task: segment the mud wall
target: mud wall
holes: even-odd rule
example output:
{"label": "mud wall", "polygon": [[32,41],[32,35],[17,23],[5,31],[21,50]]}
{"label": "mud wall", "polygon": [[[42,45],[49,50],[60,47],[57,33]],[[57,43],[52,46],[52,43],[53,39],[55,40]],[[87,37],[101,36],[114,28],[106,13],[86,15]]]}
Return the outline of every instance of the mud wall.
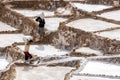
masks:
{"label": "mud wall", "polygon": [[[71,42],[74,46],[69,45],[70,48],[71,46],[71,50],[73,48],[77,48],[86,46],[91,48],[94,49],[102,51],[106,54],[111,54],[120,53],[120,41],[118,41],[114,39],[114,40],[104,37],[98,36],[93,33],[82,31],[84,30],[76,29],[68,26],[67,27],[64,23],[60,25],[63,25],[59,27],[59,30],[64,31],[62,32],[67,31],[72,31],[74,34],[75,32],[77,37],[73,38],[75,42],[71,41],[73,42]],[[67,35],[66,37],[68,37]]]}
{"label": "mud wall", "polygon": [[16,61],[16,60],[20,60],[20,59],[24,60],[24,54],[22,50],[17,47],[13,46],[9,46],[7,47],[6,47],[4,51],[6,59],[7,59],[7,61],[11,62],[9,63]]}
{"label": "mud wall", "polygon": [[5,70],[1,71],[0,72],[0,80],[14,80],[16,74],[14,73],[16,73],[15,69],[15,65],[13,64],[9,65]]}
{"label": "mud wall", "polygon": [[71,17],[78,18],[82,16],[88,16],[93,14],[91,13],[90,13],[81,9],[76,8],[78,7],[73,7],[70,3],[70,5],[72,8],[73,16]]}
{"label": "mud wall", "polygon": [[[93,34],[80,30],[70,27],[64,25],[66,24],[64,22],[60,24],[59,30],[57,34],[53,39],[53,45],[57,47],[57,45],[59,49],[60,48],[70,50],[74,48],[82,47],[83,46],[87,46],[88,45],[87,38],[91,38],[89,37]],[[62,33],[64,34],[61,34]]]}
{"label": "mud wall", "polygon": [[70,16],[74,18],[72,19],[78,19],[82,17],[82,16],[94,18],[99,19],[101,20],[110,22],[119,24],[120,22],[120,21],[110,20],[112,19],[108,19],[101,17],[95,15],[100,14],[111,11],[119,10],[120,6],[117,6],[105,9],[98,11],[88,12],[81,9],[76,8],[78,7],[72,7],[74,6],[70,5],[72,8],[73,16]]}
{"label": "mud wall", "polygon": [[70,78],[75,71],[79,69],[81,65],[79,61],[76,65],[75,69],[73,69],[65,75],[64,80],[70,80]]}
{"label": "mud wall", "polygon": [[101,4],[110,5],[114,5],[116,3],[113,1],[119,1],[118,4],[120,1],[120,0],[85,0],[84,3],[95,4]]}
{"label": "mud wall", "polygon": [[[84,16],[89,17],[87,16],[92,17],[96,17],[100,19],[101,18],[95,15],[98,14],[99,14],[111,11],[119,10],[120,6],[115,6],[105,9],[98,11],[88,12],[81,9],[77,9],[79,8],[72,6],[70,3],[69,5],[72,9],[72,11],[73,15],[71,17],[75,18],[73,19],[77,18],[81,18],[81,16]],[[108,20],[110,21],[109,18]],[[105,18],[104,19],[105,21]],[[107,19],[106,18],[106,20],[107,20]]]}
{"label": "mud wall", "polygon": [[109,58],[109,56],[105,58],[104,57],[102,58],[98,58],[94,59],[94,57],[92,60],[102,61],[108,63],[115,64],[119,65],[120,63],[120,57],[118,55],[116,56],[113,55],[112,57],[110,56]]}
{"label": "mud wall", "polygon": [[[13,11],[12,11],[6,7],[2,4],[0,2],[0,13],[1,11],[0,16],[0,20],[3,22],[16,28],[23,32],[24,34],[33,36],[35,42],[36,41],[40,41],[44,43],[46,42],[49,43],[50,42],[49,39],[50,41],[49,36],[50,35],[54,35],[52,34],[51,33],[46,35],[42,38],[37,34],[38,30],[38,24],[34,22],[36,21],[33,21],[33,20],[22,15]],[[47,37],[48,39],[46,39]],[[45,30],[46,32],[46,29]]]}
{"label": "mud wall", "polygon": [[46,66],[63,66],[70,67],[74,67],[79,63],[77,62],[81,62],[78,60],[71,60],[73,61],[69,61],[65,62],[67,61],[63,62],[61,62],[53,63]]}
{"label": "mud wall", "polygon": [[66,4],[69,2],[59,1],[54,1],[50,0],[52,1],[43,0],[39,1],[13,1],[5,4],[10,5],[12,5],[12,8],[15,8],[24,9],[22,8],[27,9],[41,9],[50,10],[54,10],[59,7],[63,7],[67,5]]}
{"label": "mud wall", "polygon": [[28,18],[27,18],[24,16],[15,12],[10,10],[11,9],[6,8],[5,6],[0,4],[0,13],[1,11],[0,16],[0,20],[14,27],[23,31],[23,33],[27,34],[31,34],[32,35],[33,33],[34,35],[37,29],[37,24],[32,20]]}
{"label": "mud wall", "polygon": [[120,6],[115,6],[117,7],[112,7],[98,11],[92,13],[96,14],[99,14],[111,11],[119,10],[120,8]]}
{"label": "mud wall", "polygon": [[120,24],[120,21],[117,21],[112,19],[108,19],[101,17],[97,16],[97,14],[100,14],[111,11],[119,10],[120,6],[117,6],[105,9],[98,11],[88,12],[81,9],[75,8],[77,7],[73,7],[71,6],[73,5],[69,5],[72,7],[73,16],[72,15],[70,20],[69,18],[69,21],[66,22],[70,22],[70,21],[78,19],[87,17],[96,19],[104,21],[113,23],[118,24]]}
{"label": "mud wall", "polygon": [[89,45],[91,48],[96,49],[102,50],[103,52],[109,54],[113,54],[118,53],[119,55],[120,51],[120,41],[118,41],[114,39],[113,40],[105,37],[96,36],[95,34],[93,35],[92,35],[90,39],[88,40],[90,40]]}
{"label": "mud wall", "polygon": [[[73,31],[75,34],[77,31],[77,36],[76,34],[77,37],[74,41],[76,40],[77,44],[78,42],[77,46],[82,47],[82,46],[86,46],[91,47],[91,48],[100,50],[104,52],[105,53],[120,53],[120,45],[119,47],[120,41],[114,40],[109,39],[104,37],[97,36],[93,33],[97,33],[96,32],[90,33],[80,30],[75,29],[70,27],[71,26],[68,26],[64,25],[74,20],[78,19],[87,18],[91,18],[104,21],[113,23],[118,24],[120,24],[120,21],[117,21],[113,20],[100,17],[96,16],[96,14],[98,14],[106,12],[113,10],[117,10],[119,9],[119,5],[118,7],[115,7],[104,10],[98,12],[94,12],[90,13],[86,11],[80,10],[82,9],[73,8],[74,12],[74,14],[75,14],[73,18],[71,18],[67,21],[60,24],[59,30],[66,31]],[[117,28],[113,28],[105,30],[102,30],[105,31],[107,31],[116,29],[120,29],[118,26]],[[102,31],[98,31],[98,32],[102,32]],[[81,15],[76,15],[79,14]],[[75,44],[74,42],[73,44]]]}

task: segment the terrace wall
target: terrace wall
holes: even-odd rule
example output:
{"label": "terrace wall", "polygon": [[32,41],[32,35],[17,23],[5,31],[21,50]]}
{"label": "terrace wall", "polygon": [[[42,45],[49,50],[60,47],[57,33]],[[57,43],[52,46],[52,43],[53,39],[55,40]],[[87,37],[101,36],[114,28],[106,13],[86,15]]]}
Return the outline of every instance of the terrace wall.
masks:
{"label": "terrace wall", "polygon": [[106,12],[115,11],[120,9],[120,6],[115,6],[117,7],[112,7],[98,11],[95,11],[92,13],[96,14],[94,13],[98,14],[105,13]]}
{"label": "terrace wall", "polygon": [[[87,43],[88,39],[86,39],[91,37],[89,36],[93,35],[91,33],[76,29],[72,27],[68,26],[66,26],[66,24],[72,21],[77,19],[78,18],[80,19],[79,17],[75,17],[76,18],[70,17],[72,18],[68,18],[70,19],[65,22],[61,22],[59,26],[58,30],[54,36],[53,41],[52,39],[52,44],[57,47],[57,48],[70,50],[74,48],[78,48],[84,46],[88,46],[88,41]],[[85,18],[85,16],[81,16],[81,19],[83,18]],[[64,39],[64,40],[61,39],[65,38]]]}
{"label": "terrace wall", "polygon": [[[46,42],[49,43],[50,41],[49,42],[50,38],[49,40],[49,35],[50,35],[52,34],[48,34],[41,38],[38,34],[38,25],[39,24],[35,23],[35,21],[20,14],[15,12],[16,11],[12,11],[2,4],[0,2],[0,13],[1,11],[0,16],[0,20],[5,23],[14,27],[22,31],[24,34],[33,36],[35,42],[36,41],[40,41],[44,43]],[[48,39],[46,39],[47,37]],[[46,32],[46,29],[45,30]]]}
{"label": "terrace wall", "polygon": [[100,4],[111,5],[115,5],[115,2],[113,1],[118,1],[118,5],[120,1],[120,0],[85,0],[84,3],[95,4]]}
{"label": "terrace wall", "polygon": [[28,18],[27,18],[24,16],[13,11],[12,11],[4,6],[5,5],[0,4],[0,13],[1,11],[0,16],[0,20],[14,27],[23,31],[23,33],[28,34],[35,34],[35,33],[37,29],[37,24],[32,20]]}
{"label": "terrace wall", "polygon": [[90,17],[96,19],[109,22],[119,24],[120,22],[120,21],[110,20],[112,19],[107,19],[102,17],[96,16],[96,14],[100,14],[106,12],[108,12],[112,10],[113,11],[114,10],[118,10],[120,7],[119,6],[105,9],[98,11],[88,12],[81,9],[76,8],[78,7],[73,7],[73,6],[69,4],[72,8],[73,16],[71,16],[71,18],[68,22],[73,20],[82,18],[86,17]]}
{"label": "terrace wall", "polygon": [[[48,0],[39,1],[41,0],[37,1],[31,0],[33,1],[29,0],[31,1],[24,1],[20,0],[22,1],[19,0],[17,1],[10,1],[9,3],[9,1],[6,3],[13,5],[14,8],[27,8],[40,9],[38,8],[42,9],[40,8],[45,9],[46,8],[50,10],[50,9],[54,8],[51,6],[54,5],[54,7],[58,8],[57,7],[65,6],[69,1],[70,0],[66,1],[60,1],[62,2],[58,1]],[[97,4],[112,5],[119,5],[120,4],[120,0],[82,0],[84,1],[76,0],[71,1],[73,0],[70,1],[74,2],[78,2],[92,4]],[[119,1],[117,3],[114,1]]]}
{"label": "terrace wall", "polygon": [[14,80],[16,74],[14,73],[16,73],[15,69],[15,65],[13,64],[9,64],[11,65],[7,66],[7,68],[2,71],[0,71],[0,80]]}
{"label": "terrace wall", "polygon": [[22,50],[17,47],[13,46],[9,46],[7,47],[6,47],[4,51],[5,55],[5,56],[8,62],[9,61],[11,64],[13,62],[21,59],[24,60],[24,54]]}
{"label": "terrace wall", "polygon": [[[77,29],[67,26],[63,23],[59,28],[59,30],[64,31],[62,32],[67,31],[72,31],[74,34],[75,32],[77,37],[72,38],[75,40],[71,40],[72,45],[67,46],[71,48],[69,49],[76,48],[77,46],[77,48],[86,46],[91,48],[94,49],[98,50],[103,51],[103,53],[107,54],[111,54],[120,53],[120,41],[114,39],[114,40],[104,37],[98,36],[93,33],[82,31],[84,30]],[[68,37],[67,35],[66,37]],[[74,41],[76,42],[73,42]],[[72,46],[73,45],[75,46]]]}
{"label": "terrace wall", "polygon": [[41,1],[14,1],[6,3],[6,4],[11,5],[12,5],[12,8],[17,8],[24,9],[22,8],[26,9],[24,8],[29,9],[42,9],[49,10],[53,10],[59,7],[63,7],[67,5],[66,4],[69,2],[59,1],[54,1],[50,0],[52,1],[43,0]]}
{"label": "terrace wall", "polygon": [[94,59],[94,58],[90,60],[95,60],[99,61],[108,62],[110,63],[119,65],[120,63],[120,58],[117,54],[116,56],[112,55],[113,56],[109,56],[105,58],[104,57],[102,58],[98,58]]}
{"label": "terrace wall", "polygon": [[[71,20],[70,21],[77,19],[83,18],[84,17],[88,17],[100,20],[109,22],[117,24],[120,24],[120,21],[117,21],[112,19],[108,19],[101,17],[97,16],[97,14],[100,14],[111,11],[119,10],[120,6],[116,6],[118,7],[113,7],[105,9],[98,11],[88,12],[81,9],[79,9],[75,7],[72,8],[73,13],[73,16],[71,16]],[[72,5],[70,6],[72,7]]]}
{"label": "terrace wall", "polygon": [[64,80],[70,80],[70,78],[74,72],[78,70],[79,69],[81,65],[80,62],[78,62],[75,67],[77,68],[73,69],[65,75]]}
{"label": "terrace wall", "polygon": [[[12,11],[4,6],[4,5],[1,4],[0,9],[1,13],[0,14],[0,20],[10,25],[14,26],[19,29],[20,29],[26,34],[28,34],[34,36],[34,38],[39,38],[35,35],[38,35],[36,34],[37,30],[37,24],[35,22],[28,18],[24,17],[24,16],[17,13],[13,11]],[[79,46],[88,45],[88,41],[90,44],[89,44],[92,48],[93,46],[94,45],[94,48],[99,47],[101,47],[96,49],[100,49],[101,51],[101,49],[106,53],[110,52],[110,53],[112,52],[107,50],[109,50],[107,47],[111,48],[110,47],[109,45],[105,43],[107,46],[106,48],[102,48],[103,44],[101,46],[101,44],[98,46],[95,45],[89,41],[89,38],[91,38],[90,36],[91,36],[91,33],[89,33],[75,29],[68,27],[70,28],[63,26],[66,24],[60,24],[60,28],[59,29],[63,31],[67,30],[69,31],[73,31],[75,34],[77,31],[77,36],[80,36],[76,38],[75,41],[76,43],[71,44],[73,45],[77,45],[75,44],[78,43],[79,43]],[[83,15],[96,18],[101,19],[103,19],[96,16],[92,13],[88,13],[88,12],[75,9],[76,10],[81,14],[80,16],[79,14],[79,18],[81,15]],[[52,41],[52,39],[55,34],[56,33],[52,33],[52,34],[49,35],[49,34],[42,39],[41,41],[44,41],[44,43],[51,43]],[[117,46],[117,48],[114,46],[115,50],[114,52],[116,53],[116,49],[117,51],[117,53],[119,53],[118,48],[119,50],[119,46]],[[104,39],[103,41],[99,41],[102,42],[106,42]],[[113,43],[112,42],[111,40],[109,44]],[[96,42],[97,41],[96,39],[98,38],[95,38]],[[50,39],[50,35],[52,35],[51,37]],[[94,42],[93,40],[95,39],[93,39],[92,42]],[[71,20],[73,20],[72,18]],[[93,36],[92,39],[93,38],[94,38]],[[38,40],[39,42],[39,39]]]}

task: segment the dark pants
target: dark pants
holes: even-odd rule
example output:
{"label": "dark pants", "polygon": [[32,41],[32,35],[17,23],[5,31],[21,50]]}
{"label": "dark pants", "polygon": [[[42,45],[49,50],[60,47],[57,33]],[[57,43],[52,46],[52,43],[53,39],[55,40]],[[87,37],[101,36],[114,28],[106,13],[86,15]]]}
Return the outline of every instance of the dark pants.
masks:
{"label": "dark pants", "polygon": [[39,27],[38,33],[41,34],[45,33],[44,32],[44,27]]}
{"label": "dark pants", "polygon": [[24,52],[25,56],[25,60],[31,59],[32,57],[32,55],[28,52]]}

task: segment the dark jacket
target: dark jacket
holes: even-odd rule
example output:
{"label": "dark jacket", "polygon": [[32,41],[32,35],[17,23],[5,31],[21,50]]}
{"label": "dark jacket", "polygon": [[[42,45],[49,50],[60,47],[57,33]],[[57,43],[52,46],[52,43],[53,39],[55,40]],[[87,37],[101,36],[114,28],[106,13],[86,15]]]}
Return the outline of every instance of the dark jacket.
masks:
{"label": "dark jacket", "polygon": [[44,28],[45,22],[45,20],[40,18],[39,16],[36,20],[38,23],[39,21],[39,26],[40,28]]}

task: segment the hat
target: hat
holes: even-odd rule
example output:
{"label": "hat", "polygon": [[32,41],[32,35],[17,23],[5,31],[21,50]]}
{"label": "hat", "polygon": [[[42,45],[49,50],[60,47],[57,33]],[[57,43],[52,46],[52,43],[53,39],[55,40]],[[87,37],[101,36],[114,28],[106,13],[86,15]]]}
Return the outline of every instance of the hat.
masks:
{"label": "hat", "polygon": [[44,13],[42,12],[39,17],[42,19],[46,18],[45,17]]}
{"label": "hat", "polygon": [[31,36],[26,36],[22,39],[26,42],[31,42],[33,39],[33,37]]}

